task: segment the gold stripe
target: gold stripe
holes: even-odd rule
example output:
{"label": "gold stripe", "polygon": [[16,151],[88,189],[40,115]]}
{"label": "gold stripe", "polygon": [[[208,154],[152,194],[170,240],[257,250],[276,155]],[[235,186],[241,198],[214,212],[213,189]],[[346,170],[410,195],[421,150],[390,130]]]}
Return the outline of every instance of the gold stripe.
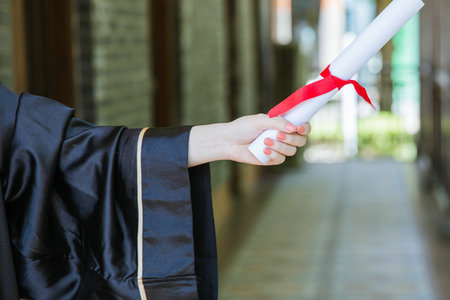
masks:
{"label": "gold stripe", "polygon": [[137,149],[137,195],[138,217],[138,222],[137,245],[137,281],[140,294],[142,300],[147,300],[147,298],[144,287],[142,275],[143,275],[143,214],[142,191],[142,145],[144,136],[148,128],[143,128],[140,133],[138,140]]}

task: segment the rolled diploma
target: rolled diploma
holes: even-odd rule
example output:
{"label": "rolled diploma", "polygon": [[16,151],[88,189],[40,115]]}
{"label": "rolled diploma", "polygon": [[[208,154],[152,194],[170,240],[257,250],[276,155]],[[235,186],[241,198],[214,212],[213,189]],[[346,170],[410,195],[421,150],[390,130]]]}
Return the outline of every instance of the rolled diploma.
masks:
{"label": "rolled diploma", "polygon": [[[408,22],[424,5],[423,0],[393,0],[353,42],[330,64],[330,70],[332,74],[344,80],[348,80],[356,74],[368,61],[372,57]],[[293,108],[282,116],[289,121],[297,126],[307,122],[338,92],[338,88],[330,92],[303,102]],[[267,138],[276,139],[278,132],[277,130],[266,130],[257,138],[252,143],[248,148],[254,156],[263,163],[267,164],[270,159],[264,152],[265,147],[264,140]],[[322,79],[320,75],[315,81]]]}

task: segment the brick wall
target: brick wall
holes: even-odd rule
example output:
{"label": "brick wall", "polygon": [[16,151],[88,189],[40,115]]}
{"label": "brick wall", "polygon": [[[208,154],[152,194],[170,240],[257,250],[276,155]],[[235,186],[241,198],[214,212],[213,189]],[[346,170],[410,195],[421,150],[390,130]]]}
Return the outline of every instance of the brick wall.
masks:
{"label": "brick wall", "polygon": [[237,74],[238,80],[238,100],[237,98],[238,107],[237,111],[239,115],[244,115],[257,113],[259,105],[258,101],[257,80],[257,60],[256,56],[258,52],[255,36],[254,23],[254,6],[253,1],[236,1],[236,24],[237,30],[236,35],[237,41],[237,66],[238,70]]}
{"label": "brick wall", "polygon": [[11,18],[11,0],[0,0],[0,65],[0,81],[6,86],[13,89],[13,62],[12,55]]}
{"label": "brick wall", "polygon": [[202,123],[219,122],[228,120],[228,108],[226,104],[226,45],[224,11],[223,1],[193,0],[189,1],[180,1],[181,59],[181,65],[183,113],[183,123]]}
{"label": "brick wall", "polygon": [[[235,1],[236,9],[235,14],[236,42],[236,79],[237,83],[236,96],[236,112],[237,116],[253,114],[260,112],[260,107],[258,85],[258,69],[257,62],[259,50],[256,43],[255,12],[255,8],[254,1],[240,1]],[[236,164],[233,175],[235,182],[235,192],[245,198],[248,194],[252,192],[258,181],[258,175],[261,168],[242,164]]]}
{"label": "brick wall", "polygon": [[[182,113],[182,124],[202,124],[228,121],[229,109],[227,102],[227,46],[225,20],[225,10],[224,1],[197,0],[183,1],[180,4],[179,20],[180,24],[180,57]],[[214,187],[226,181],[229,176],[228,162],[219,162],[212,165],[212,183]]]}
{"label": "brick wall", "polygon": [[[130,5],[126,0],[80,0],[78,22],[81,29],[79,40],[81,49],[80,80],[86,79],[79,90],[83,91],[80,97],[94,104],[95,116],[91,119],[98,124],[122,124],[139,127],[149,125],[152,105],[151,92],[152,94],[149,54],[151,44],[149,40],[149,1],[139,0]],[[228,88],[228,42],[225,1],[190,0],[179,2],[179,63],[181,124],[202,124],[228,121],[230,115]],[[240,28],[237,32],[236,39],[238,90],[239,115],[254,113],[258,111],[256,61],[254,56],[257,51],[253,34],[253,1],[236,1],[236,25]],[[227,182],[230,177],[230,162],[217,162],[212,165],[212,180],[214,188]]]}
{"label": "brick wall", "polygon": [[92,0],[90,4],[91,36],[92,46],[91,50],[92,70],[92,95],[95,106],[95,123],[102,124],[126,125],[132,127],[143,127],[151,124],[151,79],[149,61],[150,56],[148,6],[148,0],[136,0],[132,2],[125,0]]}

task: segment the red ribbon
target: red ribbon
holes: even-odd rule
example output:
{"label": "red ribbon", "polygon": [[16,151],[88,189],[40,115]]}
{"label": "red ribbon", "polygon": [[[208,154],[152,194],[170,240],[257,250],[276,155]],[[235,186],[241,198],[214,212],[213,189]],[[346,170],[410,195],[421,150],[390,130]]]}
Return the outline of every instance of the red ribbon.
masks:
{"label": "red ribbon", "polygon": [[320,80],[307,85],[297,90],[287,98],[271,109],[267,114],[272,118],[281,115],[301,103],[305,101],[319,96],[328,93],[337,88],[339,90],[346,85],[352,84],[359,95],[375,109],[364,87],[354,80],[343,80],[331,74],[329,65],[320,75],[324,78]]}

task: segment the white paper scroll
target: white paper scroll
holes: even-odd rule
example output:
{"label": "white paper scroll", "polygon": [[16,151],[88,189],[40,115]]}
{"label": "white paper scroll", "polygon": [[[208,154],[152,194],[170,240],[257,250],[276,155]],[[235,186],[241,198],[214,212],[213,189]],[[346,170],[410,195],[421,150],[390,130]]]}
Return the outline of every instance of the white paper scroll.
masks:
{"label": "white paper scroll", "polygon": [[[369,59],[375,55],[424,5],[423,0],[394,0],[377,17],[330,65],[330,70],[333,75],[345,80],[349,80],[353,76],[367,63]],[[328,93],[301,103],[283,115],[288,121],[298,126],[309,121],[313,115],[319,111],[338,91],[338,88]],[[263,153],[265,148],[264,141],[267,138],[276,139],[278,132],[277,130],[266,130],[249,146],[249,150],[264,164],[268,163],[269,157]],[[320,75],[315,81],[322,79]]]}

